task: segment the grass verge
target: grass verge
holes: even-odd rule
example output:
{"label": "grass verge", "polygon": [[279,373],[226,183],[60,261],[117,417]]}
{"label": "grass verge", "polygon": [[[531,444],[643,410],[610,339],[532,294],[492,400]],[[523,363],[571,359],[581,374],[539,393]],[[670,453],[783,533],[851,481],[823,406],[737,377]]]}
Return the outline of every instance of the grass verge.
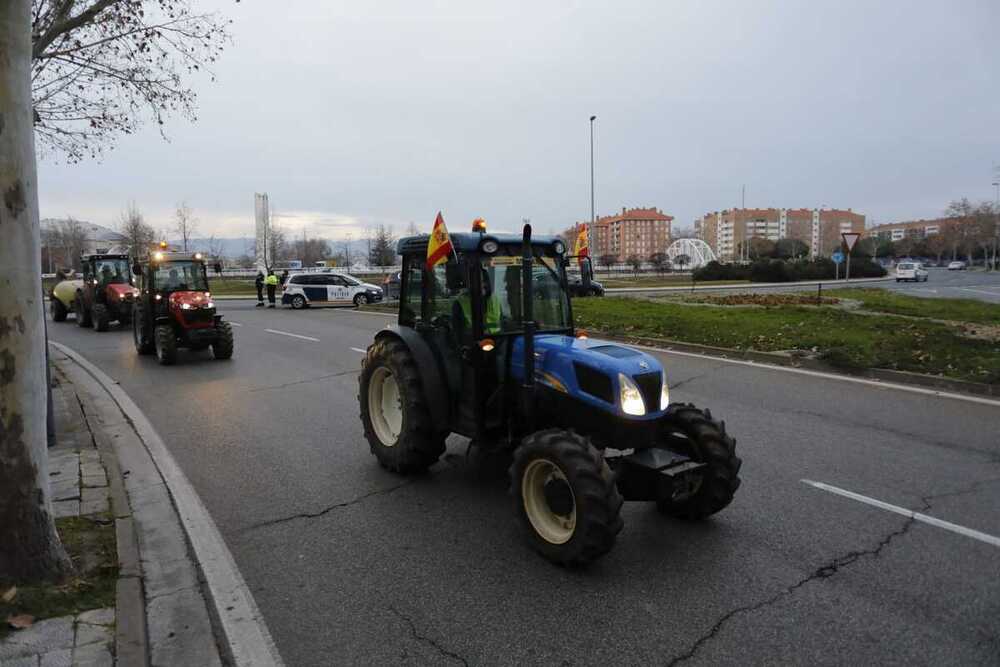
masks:
{"label": "grass verge", "polygon": [[621,336],[645,336],[715,346],[762,351],[807,350],[831,364],[846,368],[881,368],[944,376],[983,383],[1000,383],[1000,346],[995,342],[964,337],[953,327],[942,323],[889,316],[876,317],[849,312],[841,309],[792,306],[762,307],[687,305],[677,302],[605,298],[574,301],[574,313],[579,327]]}
{"label": "grass verge", "polygon": [[1000,325],[1000,305],[973,299],[944,299],[915,297],[888,290],[867,288],[838,289],[829,293],[839,298],[854,299],[860,301],[864,310],[917,317],[988,324]]}
{"label": "grass verge", "polygon": [[14,582],[0,580],[0,595],[16,585],[16,592],[10,602],[0,601],[0,639],[11,631],[3,620],[12,615],[29,614],[37,620],[75,614],[98,608],[114,607],[118,574],[115,527],[114,521],[108,516],[96,517],[69,517],[57,519],[56,526],[61,540],[72,561],[75,572],[63,582],[25,585]]}

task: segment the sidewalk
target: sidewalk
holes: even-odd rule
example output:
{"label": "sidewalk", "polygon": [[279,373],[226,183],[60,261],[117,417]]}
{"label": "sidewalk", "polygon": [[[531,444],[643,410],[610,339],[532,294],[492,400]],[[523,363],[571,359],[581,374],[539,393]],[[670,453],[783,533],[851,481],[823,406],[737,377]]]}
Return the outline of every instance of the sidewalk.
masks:
{"label": "sidewalk", "polygon": [[49,451],[54,513],[58,517],[83,516],[114,523],[117,541],[118,575],[115,608],[96,609],[75,615],[41,620],[28,629],[13,632],[0,642],[0,667],[42,667],[64,665],[122,666],[173,665],[221,666],[223,661],[198,568],[172,497],[132,423],[99,383],[60,350],[50,348],[53,365],[54,400],[58,445]]}

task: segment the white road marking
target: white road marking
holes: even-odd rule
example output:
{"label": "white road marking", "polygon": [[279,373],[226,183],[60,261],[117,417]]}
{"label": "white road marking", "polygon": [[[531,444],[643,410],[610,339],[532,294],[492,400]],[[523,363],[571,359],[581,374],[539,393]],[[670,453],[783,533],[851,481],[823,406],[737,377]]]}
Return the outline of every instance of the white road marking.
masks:
{"label": "white road marking", "polygon": [[350,349],[354,351],[358,352],[362,354],[367,354],[367,350],[355,347],[351,347]]}
{"label": "white road marking", "polygon": [[1000,297],[1000,293],[996,292],[992,292],[984,290],[974,289],[962,287],[963,288],[957,288],[963,291],[972,292],[983,294],[985,294],[996,297]]}
{"label": "white road marking", "polygon": [[908,291],[927,292],[935,294],[938,294],[938,290],[934,289],[924,288],[913,288]]}
{"label": "white road marking", "polygon": [[232,326],[241,327],[243,326],[243,324],[235,322],[230,321],[230,323]]}
{"label": "white road marking", "polygon": [[923,514],[833,486],[827,484],[802,478],[801,482],[819,489],[905,516],[914,520],[938,527],[1000,548],[1000,538]]}
{"label": "white road marking", "polygon": [[315,342],[320,342],[320,339],[316,338],[282,331],[278,330],[269,329],[265,329],[265,331],[274,334],[287,336],[310,341]]}
{"label": "white road marking", "polygon": [[51,345],[68,356],[95,379],[107,392],[131,422],[167,486],[201,570],[208,589],[207,603],[214,605],[233,663],[238,667],[279,666],[283,663],[261,613],[227,546],[207,509],[164,443],[144,414],[118,384],[77,352],[51,340]]}
{"label": "white road marking", "polygon": [[769,364],[745,360],[732,359],[704,354],[679,351],[636,344],[622,343],[627,346],[663,354],[689,357],[715,361],[821,378],[854,383],[875,387],[957,400],[987,405],[996,407],[1000,407],[1000,400],[970,395],[960,394],[921,387],[894,383],[810,370]]}

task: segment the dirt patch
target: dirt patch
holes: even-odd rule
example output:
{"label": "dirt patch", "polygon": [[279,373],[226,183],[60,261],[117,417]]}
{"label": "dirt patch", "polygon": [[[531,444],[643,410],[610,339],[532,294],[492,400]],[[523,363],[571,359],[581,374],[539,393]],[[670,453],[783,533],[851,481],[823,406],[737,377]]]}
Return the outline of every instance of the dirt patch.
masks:
{"label": "dirt patch", "polygon": [[687,297],[683,301],[690,303],[697,303],[726,306],[748,306],[773,307],[807,305],[836,305],[840,303],[840,299],[833,297],[820,297],[798,294],[775,294],[746,293],[742,294],[712,295],[703,295]]}

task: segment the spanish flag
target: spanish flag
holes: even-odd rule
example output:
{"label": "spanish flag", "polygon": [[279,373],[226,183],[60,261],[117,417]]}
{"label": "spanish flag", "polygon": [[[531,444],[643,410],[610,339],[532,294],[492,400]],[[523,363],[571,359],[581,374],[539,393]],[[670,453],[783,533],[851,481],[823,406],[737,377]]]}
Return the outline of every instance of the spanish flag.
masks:
{"label": "spanish flag", "polygon": [[574,254],[581,257],[589,256],[589,248],[588,227],[584,224],[580,229],[577,235],[574,250]]}
{"label": "spanish flag", "polygon": [[448,257],[453,251],[453,247],[441,213],[439,212],[437,216],[428,242],[426,264],[426,269],[431,270],[437,265],[447,261]]}

